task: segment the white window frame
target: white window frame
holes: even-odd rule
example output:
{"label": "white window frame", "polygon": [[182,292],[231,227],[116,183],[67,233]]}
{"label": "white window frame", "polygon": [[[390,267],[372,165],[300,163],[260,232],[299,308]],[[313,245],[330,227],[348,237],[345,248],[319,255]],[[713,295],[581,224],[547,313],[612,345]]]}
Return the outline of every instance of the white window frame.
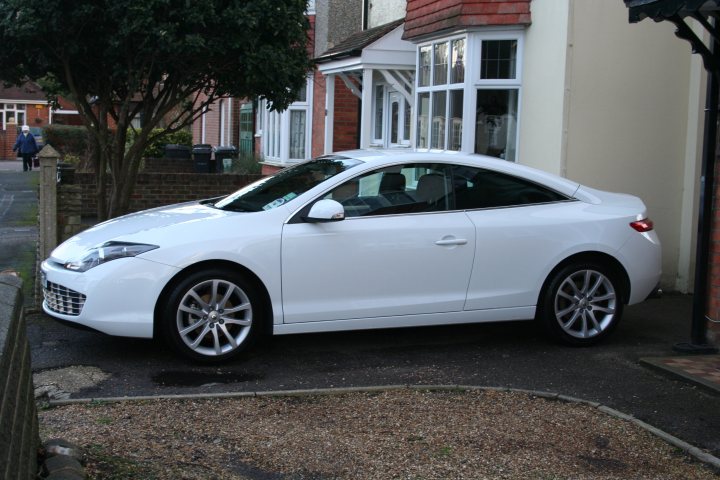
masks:
{"label": "white window frame", "polygon": [[[430,40],[417,45],[416,54],[415,105],[412,120],[416,128],[412,142],[419,151],[432,151],[432,129],[433,93],[441,91],[446,91],[444,148],[440,150],[447,149],[453,133],[449,119],[451,90],[463,90],[462,138],[460,151],[474,153],[477,93],[478,89],[513,89],[518,91],[518,100],[515,143],[515,162],[518,158],[520,129],[519,120],[521,116],[522,100],[522,72],[524,53],[524,28],[519,26],[515,28],[499,27],[492,27],[478,31],[470,31],[455,35]],[[481,65],[482,41],[511,40],[517,41],[515,79],[480,79]],[[465,38],[465,72],[464,81],[460,83],[447,83],[442,85],[432,85],[435,74],[434,46],[439,43],[448,43],[449,56],[451,51],[451,41]],[[418,147],[421,134],[418,123],[421,105],[420,98],[421,94],[429,94],[427,133],[427,147]],[[429,80],[430,85],[421,87],[420,56],[421,48],[429,46],[431,52]],[[452,62],[448,60],[448,82]]]}
{"label": "white window frame", "polygon": [[[0,101],[2,107],[0,110],[0,115],[2,118],[2,129],[7,130],[8,119],[11,115],[16,120],[15,125],[21,126],[22,125],[27,124],[28,113],[27,112],[27,103],[20,103],[16,101],[12,102]],[[18,111],[24,115],[24,119],[21,123],[17,119]],[[12,108],[6,108],[10,105],[12,105]]]}
{"label": "white window frame", "polygon": [[[266,163],[281,165],[290,165],[310,159],[312,155],[312,116],[313,94],[313,77],[308,75],[306,85],[306,93],[305,100],[293,102],[288,109],[282,112],[273,112],[267,111],[267,99],[260,100],[258,110],[265,110],[262,120],[262,154]],[[305,153],[304,158],[290,158],[291,126],[290,120],[293,112],[305,112]]]}

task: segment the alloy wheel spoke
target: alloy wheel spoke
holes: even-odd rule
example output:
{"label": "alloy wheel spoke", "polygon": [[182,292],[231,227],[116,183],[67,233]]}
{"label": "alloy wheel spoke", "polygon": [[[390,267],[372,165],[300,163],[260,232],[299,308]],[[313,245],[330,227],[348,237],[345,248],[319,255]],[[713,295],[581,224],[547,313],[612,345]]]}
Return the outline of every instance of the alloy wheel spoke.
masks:
{"label": "alloy wheel spoke", "polygon": [[228,303],[231,297],[234,292],[234,287],[229,287],[231,288],[228,288],[225,294],[222,299],[222,300],[219,301],[217,305],[217,309],[225,309],[225,307]]}
{"label": "alloy wheel spoke", "polygon": [[616,310],[615,308],[611,307],[597,306],[593,306],[593,311],[597,311],[611,315],[611,314],[615,314]]}
{"label": "alloy wheel spoke", "polygon": [[203,331],[199,334],[197,338],[192,342],[190,346],[192,349],[196,349],[198,346],[200,344],[211,329],[209,325],[205,324]]}
{"label": "alloy wheel spoke", "polygon": [[233,349],[237,348],[238,345],[236,341],[234,336],[228,331],[226,324],[222,324],[217,326],[219,327],[219,328],[229,341]]}
{"label": "alloy wheel spoke", "polygon": [[589,297],[590,296],[594,296],[597,291],[604,282],[605,278],[601,275],[598,275],[598,276],[595,282],[588,292]]}
{"label": "alloy wheel spoke", "polygon": [[203,311],[208,311],[211,309],[210,305],[203,300],[198,294],[195,290],[190,290],[188,293],[202,308]]}
{"label": "alloy wheel spoke", "polygon": [[202,326],[207,324],[207,322],[200,320],[198,320],[198,321],[185,328],[179,332],[181,336],[184,336],[190,332],[191,332]]}
{"label": "alloy wheel spoke", "polygon": [[587,312],[587,316],[590,320],[595,331],[599,333],[602,329],[600,325],[595,316],[594,312],[592,310]]}
{"label": "alloy wheel spoke", "polygon": [[220,343],[220,337],[218,332],[219,328],[214,328],[212,329],[214,348],[216,355],[221,355],[222,351],[222,347]]}
{"label": "alloy wheel spoke", "polygon": [[565,309],[558,312],[557,314],[558,318],[562,318],[563,317],[569,313],[575,310],[578,308],[577,303],[573,303],[572,305]]}
{"label": "alloy wheel spoke", "polygon": [[230,308],[224,310],[225,315],[226,314],[232,314],[241,311],[249,310],[251,308],[251,304],[249,303],[243,303],[243,304]]}
{"label": "alloy wheel spoke", "polygon": [[188,313],[192,315],[200,316],[204,314],[207,314],[208,312],[202,309],[193,308],[193,307],[186,305],[182,304],[179,306],[179,310]]}
{"label": "alloy wheel spoke", "polygon": [[239,319],[231,317],[221,317],[225,324],[233,324],[243,326],[249,326],[252,324],[252,320],[248,319]]}
{"label": "alloy wheel spoke", "polygon": [[561,290],[559,291],[558,292],[558,296],[560,296],[574,303],[578,302],[577,301],[577,297],[576,295],[572,295]]}
{"label": "alloy wheel spoke", "polygon": [[[582,313],[578,310],[576,310],[573,314],[571,318],[568,322],[562,324],[564,329],[569,330],[575,323]],[[562,323],[562,319],[558,318],[561,322]]]}

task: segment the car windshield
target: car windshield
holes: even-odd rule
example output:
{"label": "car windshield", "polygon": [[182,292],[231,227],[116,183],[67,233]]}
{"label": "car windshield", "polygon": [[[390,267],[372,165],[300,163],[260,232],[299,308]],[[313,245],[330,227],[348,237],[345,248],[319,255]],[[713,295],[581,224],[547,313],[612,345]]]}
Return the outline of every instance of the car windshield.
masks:
{"label": "car windshield", "polygon": [[273,209],[288,202],[326,180],[346,170],[362,163],[358,160],[339,156],[324,156],[281,171],[274,175],[260,180],[245,187],[215,203],[214,207],[225,210],[253,212]]}

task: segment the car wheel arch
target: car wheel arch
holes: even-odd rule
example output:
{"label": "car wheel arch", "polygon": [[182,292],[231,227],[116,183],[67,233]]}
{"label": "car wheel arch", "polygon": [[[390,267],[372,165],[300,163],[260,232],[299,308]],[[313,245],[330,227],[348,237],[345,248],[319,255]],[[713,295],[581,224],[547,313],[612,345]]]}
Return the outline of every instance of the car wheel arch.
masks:
{"label": "car wheel arch", "polygon": [[606,253],[597,251],[587,251],[574,254],[566,258],[555,266],[546,276],[538,295],[538,299],[537,306],[541,305],[543,296],[549,284],[557,274],[561,270],[571,264],[587,262],[597,262],[610,268],[619,284],[620,298],[623,303],[627,304],[630,298],[631,288],[629,277],[626,270],[620,261],[616,258]]}
{"label": "car wheel arch", "polygon": [[263,323],[263,329],[262,334],[272,334],[272,323],[273,313],[272,304],[269,293],[264,283],[253,271],[241,264],[225,260],[206,260],[188,266],[176,273],[166,284],[162,290],[156,301],[154,310],[153,333],[153,338],[159,338],[159,319],[161,318],[164,304],[170,293],[181,280],[187,276],[197,272],[216,268],[231,270],[237,272],[242,275],[256,287],[264,307],[267,317]]}

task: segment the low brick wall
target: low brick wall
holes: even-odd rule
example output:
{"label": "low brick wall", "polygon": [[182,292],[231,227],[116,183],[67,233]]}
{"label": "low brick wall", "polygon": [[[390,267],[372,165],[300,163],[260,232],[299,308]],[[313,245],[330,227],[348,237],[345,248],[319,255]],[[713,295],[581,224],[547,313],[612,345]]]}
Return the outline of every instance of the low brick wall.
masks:
{"label": "low brick wall", "polygon": [[0,275],[0,387],[2,394],[0,401],[0,479],[35,479],[38,470],[37,459],[40,443],[30,360],[30,350],[26,335],[23,307],[22,282],[18,277],[7,275]]}
{"label": "low brick wall", "polygon": [[[130,211],[133,212],[165,205],[226,195],[262,177],[261,175],[209,174],[187,173],[159,173],[145,172],[139,174],[134,193],[131,198]],[[92,217],[96,215],[97,207],[95,180],[94,173],[75,173],[75,184],[79,186],[82,192],[81,215],[87,217]]]}

